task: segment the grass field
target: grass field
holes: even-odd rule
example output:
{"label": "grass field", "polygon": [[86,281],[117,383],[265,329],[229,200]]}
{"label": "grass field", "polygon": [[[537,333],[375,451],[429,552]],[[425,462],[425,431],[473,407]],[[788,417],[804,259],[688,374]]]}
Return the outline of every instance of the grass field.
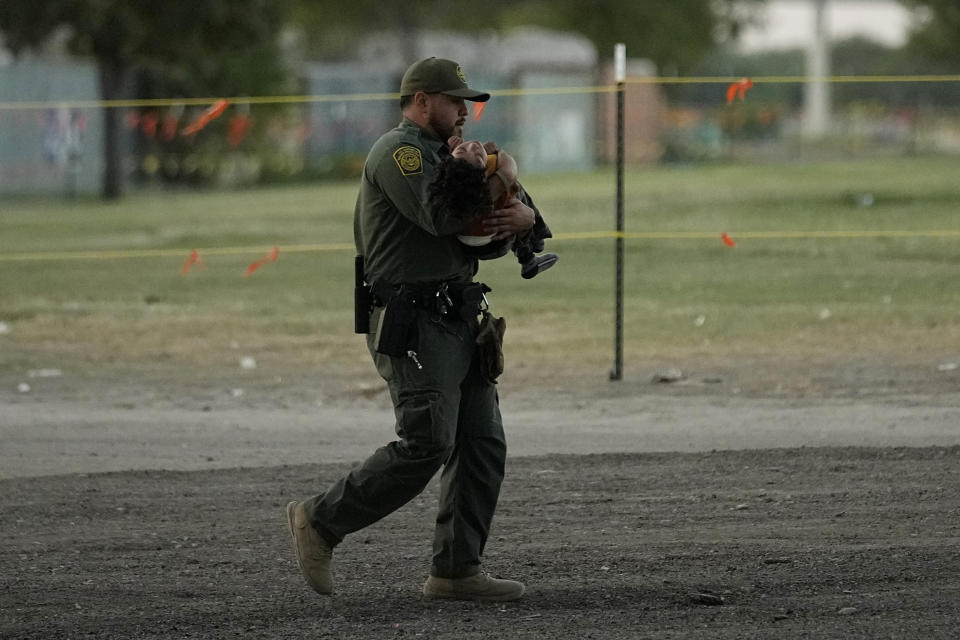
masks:
{"label": "grass field", "polygon": [[[810,356],[928,350],[956,352],[960,343],[960,187],[956,180],[956,158],[900,158],[821,164],[633,168],[626,177],[626,360],[674,354],[722,358],[729,354]],[[131,194],[118,203],[24,199],[5,202],[0,213],[0,319],[10,330],[0,337],[0,372],[74,363],[93,368],[157,359],[176,365],[235,365],[238,351],[288,366],[336,366],[367,361],[364,345],[352,333],[352,212],[357,183],[351,182],[230,192],[160,192]],[[557,237],[547,247],[562,257],[553,271],[524,282],[512,257],[482,265],[480,277],[493,287],[492,308],[508,318],[508,349],[515,362],[600,364],[612,359],[614,300],[614,175],[608,170],[585,175],[530,176],[525,182]],[[277,245],[280,258],[246,278],[243,270]],[[195,248],[206,266],[181,275],[181,266]],[[724,231],[738,243],[733,248],[720,242]]]}

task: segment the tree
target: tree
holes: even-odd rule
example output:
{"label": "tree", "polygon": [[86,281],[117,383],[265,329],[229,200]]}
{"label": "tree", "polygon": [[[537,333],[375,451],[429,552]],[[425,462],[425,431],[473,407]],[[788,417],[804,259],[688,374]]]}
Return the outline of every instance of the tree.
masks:
{"label": "tree", "polygon": [[675,0],[671,2],[639,2],[628,0],[600,0],[587,4],[577,0],[552,0],[548,1],[529,1],[503,12],[500,20],[533,23],[558,29],[576,31],[588,37],[597,47],[602,56],[612,55],[614,44],[625,43],[629,56],[650,58],[664,74],[686,73],[717,43],[736,37],[743,25],[751,21],[756,6],[765,0],[748,0],[742,3],[731,0]]}
{"label": "tree", "polygon": [[679,72],[689,70],[716,42],[735,37],[740,27],[752,20],[755,8],[766,0],[675,0],[671,2],[638,2],[634,0],[596,0],[590,3],[574,0],[487,0],[482,3],[467,3],[450,0],[408,0],[402,3],[384,3],[379,0],[355,0],[349,3],[335,0],[315,0],[299,3],[295,12],[296,20],[317,37],[312,39],[312,54],[327,58],[343,58],[352,54],[352,44],[362,32],[378,29],[398,29],[410,33],[429,28],[442,28],[474,32],[489,30],[504,31],[516,26],[535,25],[560,30],[577,32],[589,38],[603,55],[612,55],[614,43],[624,42],[630,56],[651,58],[662,69]]}
{"label": "tree", "polygon": [[918,55],[944,64],[946,68],[955,69],[960,66],[960,4],[955,0],[901,0],[908,7],[914,9],[915,19],[908,43],[908,49]]}
{"label": "tree", "polygon": [[[123,0],[4,0],[0,5],[0,30],[4,33],[6,45],[16,54],[41,44],[54,32],[67,27],[69,31],[68,47],[73,54],[93,57],[98,65],[101,96],[106,100],[127,98],[134,81],[138,79],[150,87],[152,97],[253,94],[270,89],[285,78],[277,44],[277,36],[285,21],[287,0],[168,0],[164,2],[131,2]],[[107,199],[120,197],[122,189],[119,147],[120,123],[118,109],[106,108],[103,146],[105,166],[101,195]]]}

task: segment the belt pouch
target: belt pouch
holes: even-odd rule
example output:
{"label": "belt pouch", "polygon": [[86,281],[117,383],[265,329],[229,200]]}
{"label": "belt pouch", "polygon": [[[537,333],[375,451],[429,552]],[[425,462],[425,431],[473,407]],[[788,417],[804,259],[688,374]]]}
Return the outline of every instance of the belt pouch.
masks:
{"label": "belt pouch", "polygon": [[476,352],[479,359],[479,367],[481,374],[486,381],[495,384],[498,378],[504,371],[503,341],[506,325],[504,318],[496,317],[485,310],[482,315],[476,340]]}

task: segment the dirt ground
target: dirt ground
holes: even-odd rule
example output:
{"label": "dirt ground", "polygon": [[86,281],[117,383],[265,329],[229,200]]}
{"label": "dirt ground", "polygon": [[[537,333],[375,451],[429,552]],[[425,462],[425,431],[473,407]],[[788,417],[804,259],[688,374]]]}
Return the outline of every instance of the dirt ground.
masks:
{"label": "dirt ground", "polygon": [[676,363],[686,374],[675,382],[653,382],[659,363],[627,372],[622,382],[562,371],[545,381],[521,371],[505,375],[501,397],[512,455],[485,561],[490,573],[525,581],[529,594],[518,603],[488,604],[424,601],[419,592],[429,562],[436,484],[397,513],[346,540],[335,552],[336,594],[324,599],[310,591],[297,573],[284,524],[283,505],[321,490],[391,434],[389,407],[379,382],[363,369],[325,376],[312,372],[194,372],[193,377],[148,369],[85,377],[68,370],[25,378],[18,373],[0,374],[0,539],[0,638],[687,638],[958,638],[960,627],[960,372],[927,357],[900,361]]}

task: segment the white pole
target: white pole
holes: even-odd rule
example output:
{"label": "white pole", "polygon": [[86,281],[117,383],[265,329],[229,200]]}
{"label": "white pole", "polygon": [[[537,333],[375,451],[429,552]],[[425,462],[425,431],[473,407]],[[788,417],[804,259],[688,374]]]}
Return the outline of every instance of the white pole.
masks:
{"label": "white pole", "polygon": [[828,0],[814,0],[814,36],[807,53],[807,78],[804,95],[804,136],[809,139],[821,139],[829,133],[830,125],[830,88],[828,79],[831,74],[830,51],[830,36],[827,16]]}
{"label": "white pole", "polygon": [[615,80],[617,84],[625,82],[626,76],[626,48],[624,43],[616,43],[614,51],[614,62]]}

